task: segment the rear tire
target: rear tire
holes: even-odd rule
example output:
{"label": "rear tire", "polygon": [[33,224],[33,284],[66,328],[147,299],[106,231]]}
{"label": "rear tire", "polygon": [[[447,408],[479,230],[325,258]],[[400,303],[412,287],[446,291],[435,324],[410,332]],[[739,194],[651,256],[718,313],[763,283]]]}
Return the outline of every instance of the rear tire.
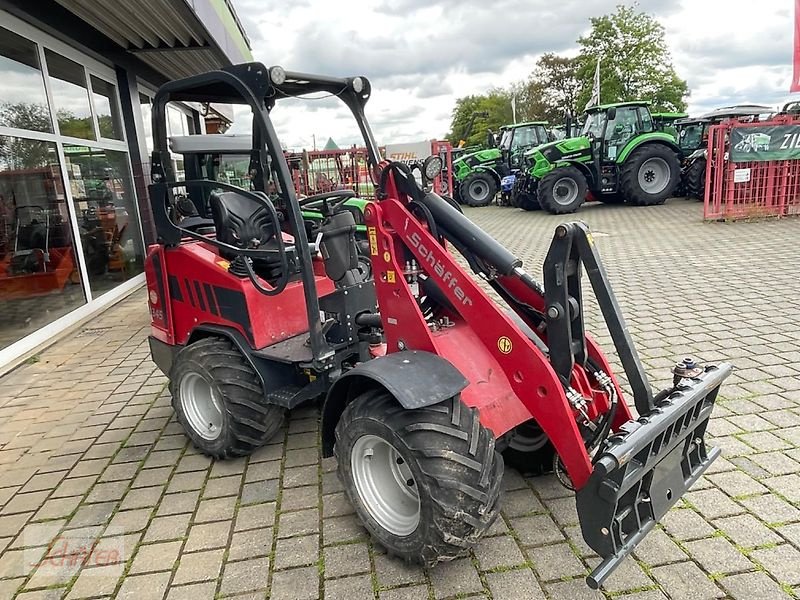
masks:
{"label": "rear tire", "polygon": [[687,197],[703,201],[705,194],[706,164],[706,159],[702,158],[698,158],[687,170],[685,175],[686,179]]}
{"label": "rear tire", "polygon": [[576,212],[585,201],[588,189],[588,185],[585,177],[577,168],[569,166],[555,169],[543,177],[538,185],[537,192],[538,201],[542,209],[552,214],[564,214]]}
{"label": "rear tire", "polygon": [[177,419],[192,442],[203,453],[220,459],[247,455],[260,447],[276,434],[284,422],[285,410],[281,407],[266,402],[260,379],[240,351],[228,340],[210,336],[191,344],[177,354],[170,373],[170,390]]}
{"label": "rear tire", "polygon": [[484,172],[476,172],[466,177],[460,186],[460,193],[463,203],[473,207],[481,207],[488,206],[494,199],[498,190],[497,184],[491,174]]}
{"label": "rear tire", "polygon": [[525,192],[521,192],[516,197],[515,203],[516,207],[520,208],[527,211],[536,211],[543,210],[536,195]]}
{"label": "rear tire", "polygon": [[620,172],[620,189],[627,203],[636,206],[649,206],[662,204],[672,196],[680,181],[680,165],[678,157],[674,151],[664,145],[651,143],[634,150],[622,166]]}
{"label": "rear tire", "polygon": [[508,446],[502,452],[505,465],[514,468],[524,475],[541,475],[552,471],[555,450],[547,437],[536,422],[532,420],[517,426],[510,435]]}
{"label": "rear tire", "polygon": [[413,410],[403,408],[387,391],[374,389],[358,396],[348,405],[336,427],[334,452],[338,462],[338,473],[347,495],[367,530],[389,553],[410,562],[431,566],[440,561],[451,560],[466,553],[492,524],[498,514],[503,461],[495,449],[495,437],[479,423],[478,411],[467,407],[456,397],[437,405]]}

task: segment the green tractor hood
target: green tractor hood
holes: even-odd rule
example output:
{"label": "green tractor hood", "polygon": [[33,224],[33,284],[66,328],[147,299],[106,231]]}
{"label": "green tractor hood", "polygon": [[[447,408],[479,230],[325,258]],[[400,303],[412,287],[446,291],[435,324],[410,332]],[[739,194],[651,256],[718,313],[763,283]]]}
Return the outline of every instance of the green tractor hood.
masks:
{"label": "green tractor hood", "polygon": [[589,138],[581,136],[548,143],[526,151],[524,155],[528,172],[538,179],[557,167],[565,165],[571,162],[588,162],[592,160],[591,143]]}
{"label": "green tractor hood", "polygon": [[461,156],[457,160],[453,162],[453,170],[454,178],[459,181],[463,180],[469,173],[473,172],[476,168],[481,166],[492,167],[502,160],[502,153],[500,149],[496,148],[489,148]]}

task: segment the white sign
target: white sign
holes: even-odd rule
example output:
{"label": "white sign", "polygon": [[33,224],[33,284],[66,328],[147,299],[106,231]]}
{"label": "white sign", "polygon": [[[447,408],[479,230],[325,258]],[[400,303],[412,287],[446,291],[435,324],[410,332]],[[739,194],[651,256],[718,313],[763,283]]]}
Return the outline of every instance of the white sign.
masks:
{"label": "white sign", "polygon": [[423,141],[425,142],[392,144],[387,144],[385,148],[385,157],[387,160],[400,161],[423,160],[431,155],[431,145],[430,141]]}
{"label": "white sign", "polygon": [[734,172],[734,183],[743,183],[750,182],[751,178],[751,168],[744,168],[742,169],[736,169]]}

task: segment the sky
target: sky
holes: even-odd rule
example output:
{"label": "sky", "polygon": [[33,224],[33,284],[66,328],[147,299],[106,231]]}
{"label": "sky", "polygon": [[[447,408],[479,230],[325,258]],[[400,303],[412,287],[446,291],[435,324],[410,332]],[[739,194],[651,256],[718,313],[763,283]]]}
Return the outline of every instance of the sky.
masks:
{"label": "sky", "polygon": [[[572,55],[577,53],[575,40],[590,29],[589,18],[613,12],[617,3],[632,4],[629,0],[362,0],[232,0],[250,39],[254,59],[269,65],[282,65],[286,70],[341,76],[365,75],[371,82],[373,92],[365,111],[380,145],[443,138],[448,131],[456,98],[481,92],[527,78],[541,53],[550,52]],[[787,100],[792,71],[793,0],[638,0],[638,7],[661,20],[677,73],[690,84],[689,111],[694,115],[714,108],[747,102],[778,106]],[[358,142],[358,132],[344,105],[334,97],[279,104],[273,111],[273,120],[284,145],[291,149],[322,147],[330,136],[341,146]],[[238,113],[232,132],[248,132],[247,116]]]}

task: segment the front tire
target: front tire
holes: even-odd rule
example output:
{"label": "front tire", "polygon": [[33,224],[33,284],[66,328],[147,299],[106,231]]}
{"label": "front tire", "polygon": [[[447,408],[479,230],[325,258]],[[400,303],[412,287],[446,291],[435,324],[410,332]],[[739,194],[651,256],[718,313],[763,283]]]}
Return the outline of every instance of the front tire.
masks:
{"label": "front tire", "polygon": [[202,453],[221,459],[247,455],[263,445],[276,434],[284,422],[285,409],[266,402],[260,379],[240,351],[228,340],[211,336],[190,344],[177,354],[170,373],[170,390],[177,419],[192,442]]}
{"label": "front tire", "polygon": [[482,172],[476,172],[465,178],[460,187],[460,194],[463,202],[472,207],[484,207],[489,205],[494,199],[497,193],[498,189],[497,183],[490,173]]}
{"label": "front tire", "polygon": [[686,171],[686,179],[687,197],[703,201],[705,196],[706,164],[706,159],[702,158],[698,158]]}
{"label": "front tire", "polygon": [[516,197],[516,206],[526,211],[540,211],[542,208],[536,195],[526,192],[521,192]]}
{"label": "front tire", "polygon": [[554,170],[543,177],[539,183],[537,191],[538,200],[542,209],[552,214],[563,214],[572,213],[578,210],[585,200],[588,189],[587,181],[583,174],[575,167],[562,167]]}
{"label": "front tire", "polygon": [[509,435],[508,444],[502,453],[505,465],[514,468],[524,475],[538,475],[549,473],[552,469],[555,450],[546,435],[535,421],[531,420],[516,427]]}
{"label": "front tire", "polygon": [[353,399],[337,424],[334,452],[338,462],[338,473],[347,494],[362,522],[375,540],[391,554],[410,562],[431,566],[440,561],[451,560],[466,553],[492,524],[498,514],[503,461],[496,451],[494,436],[480,424],[477,410],[467,407],[456,397],[434,406],[413,410],[403,408],[386,390],[371,390]]}
{"label": "front tire", "polygon": [[628,204],[638,206],[649,206],[663,204],[675,192],[680,180],[680,164],[677,154],[666,146],[651,143],[636,149],[627,159],[621,169],[620,188],[625,199]]}

